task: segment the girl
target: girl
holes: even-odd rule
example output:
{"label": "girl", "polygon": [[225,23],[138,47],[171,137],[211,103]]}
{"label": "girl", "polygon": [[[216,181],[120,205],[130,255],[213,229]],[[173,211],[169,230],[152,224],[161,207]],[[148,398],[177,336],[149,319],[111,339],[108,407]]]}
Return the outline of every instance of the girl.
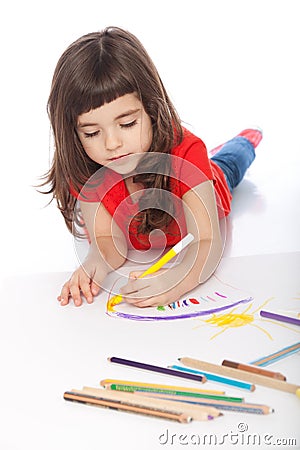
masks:
{"label": "girl", "polygon": [[219,220],[230,213],[231,191],[241,180],[255,156],[254,149],[262,138],[261,131],[248,129],[216,150],[209,160],[204,143],[181,125],[180,120],[152,61],[139,40],[129,32],[115,27],[109,27],[102,31],[88,34],[80,38],[68,47],[59,60],[54,75],[48,103],[48,110],[55,141],[55,154],[44,184],[51,184],[48,192],[55,198],[69,230],[79,235],[78,226],[85,226],[90,244],[87,257],[64,285],[58,298],[62,305],[67,305],[71,298],[78,307],[84,297],[89,304],[99,292],[101,285],[108,273],[119,268],[127,259],[128,250],[134,248],[145,252],[150,248],[164,248],[175,244],[189,232],[194,235],[194,240],[179,263],[148,277],[138,278],[141,272],[133,272],[121,292],[125,301],[139,307],[165,305],[175,301],[211,276],[219,262],[223,249]]}

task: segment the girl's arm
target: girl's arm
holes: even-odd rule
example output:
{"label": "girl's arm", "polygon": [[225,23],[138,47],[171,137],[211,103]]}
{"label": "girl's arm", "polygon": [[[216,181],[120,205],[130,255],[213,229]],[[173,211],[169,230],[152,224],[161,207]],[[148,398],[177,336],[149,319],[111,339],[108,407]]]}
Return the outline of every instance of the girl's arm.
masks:
{"label": "girl's arm", "polygon": [[132,273],[130,281],[121,291],[129,303],[142,307],[149,306],[165,305],[177,300],[195,287],[204,282],[212,275],[219,263],[223,249],[216,202],[213,185],[211,181],[206,181],[186,193],[183,197],[184,210],[187,227],[187,231],[193,234],[195,238],[193,242],[189,247],[181,263],[169,269],[162,270],[148,277],[137,279],[140,273],[136,272]]}
{"label": "girl's arm", "polygon": [[107,274],[121,266],[126,261],[127,253],[127,244],[123,233],[113,220],[111,216],[101,203],[80,202],[80,207],[89,236],[90,240],[90,245],[88,253],[81,265],[72,275],[70,279],[65,283],[62,289],[61,294],[58,298],[62,305],[68,304],[71,296],[76,306],[80,306],[82,302],[81,292],[86,299],[88,303],[92,303],[93,297],[99,293],[100,287]]}

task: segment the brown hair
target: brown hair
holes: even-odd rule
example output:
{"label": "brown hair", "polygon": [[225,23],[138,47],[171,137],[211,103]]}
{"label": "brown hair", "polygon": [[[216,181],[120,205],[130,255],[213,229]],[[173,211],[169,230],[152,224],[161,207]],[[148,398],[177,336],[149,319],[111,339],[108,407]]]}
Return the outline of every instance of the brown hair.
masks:
{"label": "brown hair", "polygon": [[[169,153],[172,147],[182,141],[182,130],[179,117],[169,98],[154,64],[138,39],[130,33],[117,27],[108,27],[102,31],[90,33],[81,37],[70,45],[59,59],[53,77],[50,95],[47,106],[55,143],[55,150],[51,168],[44,178],[43,186],[50,184],[50,188],[44,193],[52,193],[70,231],[75,218],[74,207],[77,199],[70,193],[70,187],[79,193],[81,188],[86,182],[101,166],[90,159],[84,150],[76,132],[77,120],[79,115],[101,106],[129,93],[136,93],[151,120],[153,129],[153,140],[149,151],[156,152]],[[147,210],[140,213],[141,232],[146,232],[169,222],[168,213],[158,209],[157,213]],[[166,175],[146,173],[144,167],[134,179],[146,185],[169,190],[169,181]]]}

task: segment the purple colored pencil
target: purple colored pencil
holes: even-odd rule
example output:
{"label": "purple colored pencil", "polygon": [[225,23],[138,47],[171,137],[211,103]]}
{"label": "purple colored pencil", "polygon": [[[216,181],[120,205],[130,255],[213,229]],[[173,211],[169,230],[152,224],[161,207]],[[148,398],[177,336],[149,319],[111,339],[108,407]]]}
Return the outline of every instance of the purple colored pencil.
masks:
{"label": "purple colored pencil", "polygon": [[300,325],[300,319],[275,313],[268,311],[261,310],[260,313],[261,316],[270,319],[279,321],[284,322],[295,325]]}
{"label": "purple colored pencil", "polygon": [[164,374],[183,378],[203,383],[208,379],[203,375],[195,375],[195,374],[179,372],[179,371],[168,368],[161,367],[148,364],[129,360],[121,358],[115,357],[111,357],[107,359],[111,362],[119,364],[132,367],[151,371]]}

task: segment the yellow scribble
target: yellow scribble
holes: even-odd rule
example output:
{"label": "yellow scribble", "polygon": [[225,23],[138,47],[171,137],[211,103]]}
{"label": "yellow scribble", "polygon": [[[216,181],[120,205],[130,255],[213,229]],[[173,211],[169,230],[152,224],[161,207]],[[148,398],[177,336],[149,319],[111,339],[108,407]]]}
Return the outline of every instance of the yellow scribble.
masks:
{"label": "yellow scribble", "polygon": [[254,321],[254,316],[251,314],[246,314],[242,313],[240,314],[236,314],[231,312],[220,316],[218,316],[215,314],[210,318],[205,321],[208,323],[210,323],[220,327],[225,326],[231,327],[233,328],[243,326],[249,324]]}
{"label": "yellow scribble", "polygon": [[224,314],[212,314],[212,316],[202,322],[210,324],[214,326],[222,328],[220,331],[213,335],[210,339],[214,339],[214,338],[230,328],[235,328],[248,325],[256,328],[260,330],[264,333],[271,339],[273,339],[271,335],[263,328],[253,323],[255,319],[255,314],[263,307],[272,300],[275,298],[271,297],[266,300],[257,308],[253,311],[251,311],[253,305],[251,304],[246,307],[243,311],[239,313],[235,312],[239,307],[234,307],[231,311]]}
{"label": "yellow scribble", "polygon": [[122,296],[120,295],[116,295],[112,297],[107,301],[107,304],[106,309],[107,307],[107,312],[115,312],[114,306],[122,302]]}
{"label": "yellow scribble", "polygon": [[[256,320],[260,320],[262,322],[275,324],[271,320],[254,316],[266,305],[276,297],[270,297],[262,303],[262,304],[252,311],[253,304],[249,304],[242,312],[234,312],[240,308],[240,306],[234,308],[230,311],[226,313],[216,314],[212,314],[207,320],[199,319],[203,325],[207,323],[213,326],[221,328],[221,330],[214,334],[210,339],[211,340],[223,333],[227,330],[231,328],[235,328],[248,325],[254,327],[258,329],[265,334],[269,339],[273,340],[273,338],[269,332],[265,329],[253,322]],[[280,323],[276,323],[277,326],[283,327],[300,333],[300,332],[292,328],[285,324]],[[199,328],[199,324],[198,326],[194,328]]]}

